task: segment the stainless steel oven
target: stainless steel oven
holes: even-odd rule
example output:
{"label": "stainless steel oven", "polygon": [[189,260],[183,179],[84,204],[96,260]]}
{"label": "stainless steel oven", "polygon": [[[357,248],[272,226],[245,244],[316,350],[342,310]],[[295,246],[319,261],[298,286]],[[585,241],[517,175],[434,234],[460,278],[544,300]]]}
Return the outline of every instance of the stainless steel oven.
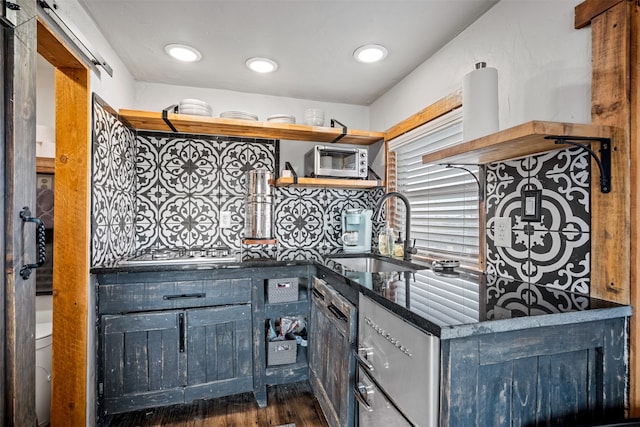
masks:
{"label": "stainless steel oven", "polygon": [[305,176],[312,177],[325,177],[348,178],[366,179],[368,175],[368,150],[365,148],[346,148],[323,145],[318,145],[305,154],[304,165],[304,170]]}
{"label": "stainless steel oven", "polygon": [[[359,366],[359,375],[354,392],[359,403],[359,414],[360,426],[373,427],[394,425],[409,425],[433,427],[438,426],[440,342],[439,338],[418,329],[384,307],[360,293],[359,302],[359,314],[357,359]],[[397,418],[397,424],[390,424],[384,419],[400,414],[402,418]],[[376,410],[382,414],[376,415]],[[411,424],[401,424],[407,421]]]}

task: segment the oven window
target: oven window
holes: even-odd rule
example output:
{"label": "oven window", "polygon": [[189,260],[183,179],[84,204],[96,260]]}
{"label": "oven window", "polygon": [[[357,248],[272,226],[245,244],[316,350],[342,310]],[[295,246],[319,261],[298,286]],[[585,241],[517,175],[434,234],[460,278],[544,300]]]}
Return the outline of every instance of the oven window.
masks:
{"label": "oven window", "polygon": [[327,151],[323,150],[320,157],[321,161],[321,167],[326,169],[355,171],[358,166],[358,161],[357,153],[338,151]]}

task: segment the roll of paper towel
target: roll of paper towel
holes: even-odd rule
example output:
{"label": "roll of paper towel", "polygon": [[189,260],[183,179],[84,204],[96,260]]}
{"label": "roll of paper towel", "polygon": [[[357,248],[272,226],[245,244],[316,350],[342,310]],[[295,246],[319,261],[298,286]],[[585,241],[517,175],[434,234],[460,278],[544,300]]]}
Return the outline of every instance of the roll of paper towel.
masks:
{"label": "roll of paper towel", "polygon": [[476,63],[476,69],[464,76],[462,93],[463,101],[463,138],[466,142],[498,131],[498,81],[497,70],[494,68],[487,68],[484,62]]}

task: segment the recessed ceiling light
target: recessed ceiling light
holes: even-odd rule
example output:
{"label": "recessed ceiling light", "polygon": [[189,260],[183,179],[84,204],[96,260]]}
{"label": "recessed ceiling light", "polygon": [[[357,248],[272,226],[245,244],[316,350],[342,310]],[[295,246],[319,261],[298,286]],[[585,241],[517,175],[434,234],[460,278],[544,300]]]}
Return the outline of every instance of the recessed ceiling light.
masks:
{"label": "recessed ceiling light", "polygon": [[178,60],[186,62],[194,62],[198,61],[203,57],[199,51],[192,47],[180,44],[170,44],[165,46],[165,52],[172,57]]}
{"label": "recessed ceiling light", "polygon": [[269,73],[274,71],[278,69],[278,64],[274,61],[267,58],[254,57],[247,59],[245,63],[247,67],[253,71],[260,73]]}
{"label": "recessed ceiling light", "polygon": [[384,46],[376,44],[369,44],[360,47],[355,50],[353,54],[355,59],[360,62],[366,63],[370,63],[377,62],[383,60],[387,56],[388,52]]}

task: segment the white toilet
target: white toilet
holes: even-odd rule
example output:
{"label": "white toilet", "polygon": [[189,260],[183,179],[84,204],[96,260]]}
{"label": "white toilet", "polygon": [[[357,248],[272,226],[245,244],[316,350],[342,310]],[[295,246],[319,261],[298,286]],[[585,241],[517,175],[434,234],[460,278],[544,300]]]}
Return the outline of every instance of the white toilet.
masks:
{"label": "white toilet", "polygon": [[36,296],[36,370],[35,374],[36,388],[36,411],[38,422],[38,426],[45,426],[49,424],[50,416],[51,386],[52,358],[52,295],[43,295],[41,296]]}

